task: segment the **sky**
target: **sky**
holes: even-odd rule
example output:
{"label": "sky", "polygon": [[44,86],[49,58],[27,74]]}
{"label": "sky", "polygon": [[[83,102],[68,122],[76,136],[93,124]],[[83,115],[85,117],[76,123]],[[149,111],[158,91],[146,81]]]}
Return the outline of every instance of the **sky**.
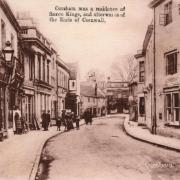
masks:
{"label": "sky", "polygon": [[[62,60],[66,62],[72,62],[77,61],[79,64],[81,78],[85,77],[88,71],[95,68],[109,76],[111,65],[113,61],[119,60],[119,64],[123,62],[122,57],[128,54],[136,54],[137,50],[142,49],[142,45],[148,25],[152,22],[152,10],[147,6],[151,0],[7,0],[11,8],[15,13],[18,11],[29,11],[32,17],[33,17],[38,21],[41,32],[54,44]],[[61,6],[59,7],[69,6],[99,7],[103,6],[114,7],[126,7],[126,16],[122,18],[114,18],[104,23],[67,23],[59,22],[53,23],[49,21],[49,11],[54,11],[55,6]]]}

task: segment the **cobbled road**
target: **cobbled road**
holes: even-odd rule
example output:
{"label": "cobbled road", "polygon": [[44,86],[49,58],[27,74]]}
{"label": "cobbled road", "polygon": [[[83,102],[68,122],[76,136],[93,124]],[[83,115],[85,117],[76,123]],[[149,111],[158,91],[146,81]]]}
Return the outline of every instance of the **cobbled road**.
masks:
{"label": "cobbled road", "polygon": [[123,119],[116,115],[117,116],[106,117],[94,120],[92,125],[85,125],[80,127],[80,130],[73,130],[62,134],[49,140],[44,149],[43,153],[42,162],[39,167],[38,175],[36,179],[43,180],[180,180],[180,153],[154,146],[134,139],[126,135],[123,128]]}

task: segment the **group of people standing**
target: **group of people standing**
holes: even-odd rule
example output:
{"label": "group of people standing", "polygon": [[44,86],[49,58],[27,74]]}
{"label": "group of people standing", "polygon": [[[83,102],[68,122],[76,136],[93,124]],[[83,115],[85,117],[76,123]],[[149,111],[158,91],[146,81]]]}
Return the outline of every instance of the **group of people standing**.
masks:
{"label": "group of people standing", "polygon": [[63,110],[62,113],[61,117],[58,117],[56,121],[57,129],[58,131],[62,130],[60,129],[61,125],[64,125],[65,127],[65,131],[68,131],[75,128],[74,127],[73,123],[75,122],[76,124],[76,129],[79,129],[79,124],[80,118],[79,116],[74,114],[74,112],[66,112],[66,110]]}
{"label": "group of people standing", "polygon": [[[65,127],[65,131],[68,131],[72,129],[76,128],[78,131],[79,127],[80,116],[74,114],[74,112],[66,111],[67,110],[62,110],[61,116],[59,116],[56,120],[57,131],[61,131],[61,126],[63,126]],[[42,129],[43,127],[45,131],[47,131],[51,120],[50,113],[50,111],[47,112],[47,114],[44,110],[41,116],[42,120]],[[90,126],[92,123],[92,114],[89,108],[84,112],[83,117],[87,126],[90,122]],[[76,125],[76,127],[74,127],[74,123],[73,125],[74,122]]]}
{"label": "group of people standing", "polygon": [[18,107],[15,107],[13,111],[13,130],[14,134],[22,134],[28,132],[29,129],[28,124],[25,119],[25,118],[21,116],[21,112]]}

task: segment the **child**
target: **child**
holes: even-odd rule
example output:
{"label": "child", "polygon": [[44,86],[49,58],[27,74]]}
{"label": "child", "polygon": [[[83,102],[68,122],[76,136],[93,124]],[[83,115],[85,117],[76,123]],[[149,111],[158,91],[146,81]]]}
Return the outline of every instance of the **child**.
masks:
{"label": "child", "polygon": [[57,131],[61,131],[60,126],[61,128],[61,117],[58,117],[56,121],[57,129]]}

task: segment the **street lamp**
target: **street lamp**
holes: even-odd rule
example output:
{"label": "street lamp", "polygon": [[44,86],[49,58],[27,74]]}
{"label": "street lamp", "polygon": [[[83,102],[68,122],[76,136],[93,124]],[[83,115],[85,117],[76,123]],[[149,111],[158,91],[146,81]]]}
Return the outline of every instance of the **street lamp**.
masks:
{"label": "street lamp", "polygon": [[4,61],[5,59],[6,63],[10,64],[8,63],[12,63],[12,62],[14,51],[11,46],[11,42],[9,41],[6,42],[6,47],[2,50],[4,57]]}

